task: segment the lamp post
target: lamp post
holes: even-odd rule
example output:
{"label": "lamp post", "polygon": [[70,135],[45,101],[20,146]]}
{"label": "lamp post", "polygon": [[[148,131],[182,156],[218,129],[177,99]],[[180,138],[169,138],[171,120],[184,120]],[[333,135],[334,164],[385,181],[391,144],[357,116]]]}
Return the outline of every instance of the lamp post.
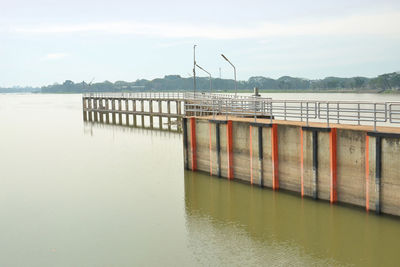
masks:
{"label": "lamp post", "polygon": [[194,45],[193,48],[193,58],[194,62],[193,69],[193,86],[194,84],[193,90],[194,88],[193,93],[194,93],[193,97],[195,97],[196,87],[196,74],[195,70],[196,64],[195,53],[195,49],[197,45]]}
{"label": "lamp post", "polygon": [[212,79],[211,74],[196,63],[196,66],[202,70],[209,75],[210,83],[210,92],[212,95]]}
{"label": "lamp post", "polygon": [[236,74],[236,69],[234,65],[229,61],[229,59],[222,54],[220,55],[233,67],[234,71],[235,88],[235,97],[237,97],[237,89]]}

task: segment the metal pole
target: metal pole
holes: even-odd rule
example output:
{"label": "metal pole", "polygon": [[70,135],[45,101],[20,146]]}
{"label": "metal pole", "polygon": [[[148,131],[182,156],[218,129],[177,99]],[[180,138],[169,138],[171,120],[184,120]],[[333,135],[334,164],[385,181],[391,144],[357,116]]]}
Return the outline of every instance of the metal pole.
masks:
{"label": "metal pole", "polygon": [[196,75],[195,68],[196,64],[195,55],[195,49],[197,45],[194,45],[193,50],[193,57],[194,61],[193,72],[193,77],[194,90],[193,92],[195,98],[196,86]]}
{"label": "metal pole", "polygon": [[233,67],[234,71],[235,88],[235,97],[237,97],[237,89],[236,74],[236,69],[234,65],[230,62],[228,58],[227,58],[222,54],[220,55]]}

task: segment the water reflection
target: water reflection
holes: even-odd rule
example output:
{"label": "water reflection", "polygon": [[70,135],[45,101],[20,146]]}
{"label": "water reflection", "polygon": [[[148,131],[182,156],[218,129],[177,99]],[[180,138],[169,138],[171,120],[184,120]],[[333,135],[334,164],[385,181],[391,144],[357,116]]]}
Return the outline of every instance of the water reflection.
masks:
{"label": "water reflection", "polygon": [[293,265],[297,266],[324,265],[395,266],[400,260],[400,256],[397,250],[397,238],[400,234],[399,220],[365,213],[364,211],[346,207],[332,206],[327,203],[313,201],[309,199],[300,199],[296,196],[281,192],[274,192],[269,190],[216,178],[201,173],[185,172],[185,204],[188,230],[191,244],[196,248],[200,246],[199,242],[207,242],[208,249],[212,248],[223,254],[226,250],[221,251],[221,247],[229,247],[230,252],[235,252],[228,259],[234,259],[240,261],[239,256],[251,259],[251,263],[274,265]]}

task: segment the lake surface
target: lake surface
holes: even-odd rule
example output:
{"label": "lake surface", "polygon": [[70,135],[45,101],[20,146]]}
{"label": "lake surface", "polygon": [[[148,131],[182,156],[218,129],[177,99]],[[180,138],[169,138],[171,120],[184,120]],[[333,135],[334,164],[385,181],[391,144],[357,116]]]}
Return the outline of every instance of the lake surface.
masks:
{"label": "lake surface", "polygon": [[[400,232],[400,219],[366,213],[363,209],[333,205],[325,202],[302,199],[296,195],[264,189],[184,170],[183,161],[182,136],[178,133],[100,124],[83,123],[81,95],[0,95],[0,232],[0,266],[261,266],[398,266],[400,262],[399,244]],[[382,101],[400,100],[400,96],[347,94],[292,94],[268,94],[276,99],[348,99]]]}

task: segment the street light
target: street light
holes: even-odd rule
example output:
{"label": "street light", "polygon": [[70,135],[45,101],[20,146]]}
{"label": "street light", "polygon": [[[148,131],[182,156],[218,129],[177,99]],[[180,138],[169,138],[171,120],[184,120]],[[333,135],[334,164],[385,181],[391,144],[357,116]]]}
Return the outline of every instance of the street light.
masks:
{"label": "street light", "polygon": [[212,79],[211,74],[196,63],[196,66],[208,74],[210,79],[210,92],[212,95]]}
{"label": "street light", "polygon": [[196,87],[196,74],[195,70],[196,64],[195,53],[195,49],[197,45],[194,45],[193,50],[193,58],[194,62],[193,71],[193,78],[194,88],[194,92],[193,90],[194,94],[193,97],[195,97]]}
{"label": "street light", "polygon": [[220,55],[233,67],[234,71],[235,87],[235,97],[237,97],[237,89],[236,74],[236,69],[234,65],[229,61],[229,59],[222,54]]}

